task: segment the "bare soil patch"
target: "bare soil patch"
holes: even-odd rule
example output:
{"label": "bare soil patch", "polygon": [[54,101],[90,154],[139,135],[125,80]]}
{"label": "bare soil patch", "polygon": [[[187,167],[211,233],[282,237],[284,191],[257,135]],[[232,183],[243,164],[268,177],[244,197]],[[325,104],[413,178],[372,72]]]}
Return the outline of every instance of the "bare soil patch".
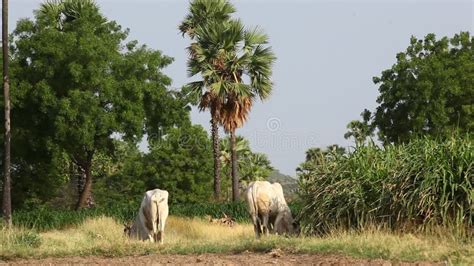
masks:
{"label": "bare soil patch", "polygon": [[189,255],[178,255],[156,254],[141,256],[137,256],[117,257],[111,258],[96,256],[80,257],[48,258],[35,260],[31,259],[23,259],[4,262],[0,261],[0,265],[59,265],[71,264],[92,265],[156,265],[175,264],[187,265],[191,264],[196,265],[207,265],[214,264],[227,265],[385,265],[443,265],[443,263],[417,262],[416,263],[394,262],[383,260],[356,259],[348,257],[336,255],[300,254],[284,254],[278,250],[267,253],[251,253],[229,254],[211,254]]}

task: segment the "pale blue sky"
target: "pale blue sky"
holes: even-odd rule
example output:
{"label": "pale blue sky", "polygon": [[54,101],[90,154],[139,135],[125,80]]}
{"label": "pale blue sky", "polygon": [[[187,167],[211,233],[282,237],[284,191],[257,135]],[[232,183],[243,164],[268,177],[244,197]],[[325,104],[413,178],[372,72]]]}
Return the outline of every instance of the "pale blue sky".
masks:
{"label": "pale blue sky", "polygon": [[[348,121],[359,118],[360,112],[365,108],[373,109],[376,105],[377,89],[372,82],[372,77],[394,64],[396,53],[402,51],[408,46],[410,36],[422,37],[432,32],[439,36],[451,36],[460,31],[472,31],[474,9],[473,0],[415,1],[404,0],[400,1],[289,1],[234,1],[237,11],[236,15],[248,26],[261,26],[270,37],[270,43],[278,58],[274,67],[274,87],[272,96],[263,104],[259,103],[254,106],[247,124],[236,132],[250,140],[253,149],[267,154],[275,167],[286,174],[295,175],[295,169],[304,159],[306,150],[311,147],[324,146],[336,143],[345,146],[351,146],[351,142],[343,138]],[[180,87],[190,80],[186,75],[186,56],[185,47],[190,43],[178,33],[177,26],[187,13],[188,1],[132,0],[97,0],[104,14],[130,30],[130,39],[135,39],[174,58],[174,63],[163,71],[173,79],[173,87]],[[32,11],[38,7],[40,0],[16,0],[10,1],[10,30],[14,29],[17,19],[32,16]],[[192,111],[192,120],[208,129],[210,114]]]}

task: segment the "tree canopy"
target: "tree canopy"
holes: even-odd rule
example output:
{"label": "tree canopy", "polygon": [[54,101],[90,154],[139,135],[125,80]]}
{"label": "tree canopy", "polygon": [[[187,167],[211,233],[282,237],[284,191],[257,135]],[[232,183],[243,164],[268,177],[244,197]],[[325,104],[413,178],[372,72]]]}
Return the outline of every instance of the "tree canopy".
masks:
{"label": "tree canopy", "polygon": [[97,186],[98,190],[96,194],[98,203],[102,205],[114,205],[119,204],[128,205],[133,204],[133,206],[138,205],[144,191],[156,188],[165,188],[170,194],[169,202],[174,203],[200,202],[209,200],[212,195],[211,185],[213,164],[212,159],[212,145],[206,131],[199,125],[186,125],[170,129],[160,141],[155,141],[151,143],[149,152],[145,154],[138,151],[136,147],[121,142],[114,157],[113,164],[118,171],[108,174],[98,180]]}
{"label": "tree canopy", "polygon": [[[396,54],[397,61],[390,69],[384,70],[380,76],[373,79],[374,83],[378,85],[380,94],[376,101],[379,105],[373,113],[364,112],[363,116],[369,116],[371,129],[378,129],[379,138],[386,143],[398,143],[405,142],[418,135],[426,135],[443,136],[454,130],[458,130],[462,132],[472,132],[474,128],[474,39],[468,32],[460,32],[451,38],[445,37],[438,40],[434,34],[429,34],[423,39],[411,38],[407,51]],[[364,129],[364,122],[360,122],[359,129]]]}
{"label": "tree canopy", "polygon": [[178,92],[166,89],[172,81],[160,70],[170,64],[172,59],[135,41],[125,42],[129,32],[116,23],[105,18],[94,1],[62,0],[43,3],[36,12],[33,20],[25,19],[20,20],[13,34],[13,52],[12,83],[15,89],[12,95],[13,105],[13,117],[16,134],[15,138],[26,141],[25,145],[18,145],[26,151],[22,154],[36,154],[40,157],[52,158],[55,151],[61,157],[62,152],[87,174],[92,168],[93,157],[98,152],[111,152],[114,147],[113,136],[117,135],[130,142],[137,143],[146,132],[150,138],[158,138],[164,135],[168,129],[182,122],[189,123],[189,112],[186,102],[179,97]]}

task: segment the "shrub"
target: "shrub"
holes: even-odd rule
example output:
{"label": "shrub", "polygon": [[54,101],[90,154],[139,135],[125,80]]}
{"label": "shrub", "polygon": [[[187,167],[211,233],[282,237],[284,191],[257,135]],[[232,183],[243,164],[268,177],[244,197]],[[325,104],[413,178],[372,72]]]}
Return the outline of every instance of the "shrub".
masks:
{"label": "shrub", "polygon": [[347,155],[334,153],[317,156],[313,161],[304,163],[299,175],[300,179],[300,195],[303,205],[300,215],[306,231],[313,233],[326,233],[336,227],[360,229],[369,225],[381,224],[390,228],[411,230],[426,229],[432,226],[447,226],[458,229],[470,228],[473,224],[474,214],[473,207],[474,151],[472,134],[443,140],[425,138],[417,139],[402,145],[391,145],[381,148],[373,144],[360,147]]}

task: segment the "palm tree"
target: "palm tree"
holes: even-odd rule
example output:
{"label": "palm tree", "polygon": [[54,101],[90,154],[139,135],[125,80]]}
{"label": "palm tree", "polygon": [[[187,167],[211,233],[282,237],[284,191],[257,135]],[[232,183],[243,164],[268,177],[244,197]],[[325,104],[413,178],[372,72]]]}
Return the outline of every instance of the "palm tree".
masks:
{"label": "palm tree", "polygon": [[2,0],[2,32],[3,78],[4,100],[5,127],[4,146],[4,173],[3,202],[2,206],[5,223],[8,227],[12,227],[11,206],[11,193],[10,148],[11,139],[10,122],[10,100],[9,77],[8,70],[9,64],[8,41],[8,0]]}
{"label": "palm tree", "polygon": [[[237,201],[239,197],[239,185],[235,131],[245,123],[254,101],[258,98],[264,101],[270,94],[272,86],[270,78],[272,72],[271,67],[276,58],[270,48],[265,46],[268,42],[268,38],[258,27],[247,31],[239,20],[230,20],[226,23],[216,23],[212,22],[196,29],[196,42],[190,48],[190,53],[197,59],[194,64],[190,64],[190,74],[203,73],[204,81],[211,89],[211,93],[217,97],[222,108],[220,112],[220,122],[223,126],[225,131],[230,134],[232,173],[233,201]],[[202,86],[198,81],[195,85]]]}
{"label": "palm tree", "polygon": [[[239,185],[240,188],[245,187],[249,182],[257,180],[265,180],[271,173],[274,170],[266,155],[262,153],[253,153],[250,148],[249,141],[241,136],[236,136],[235,147],[238,159],[239,171],[241,174]],[[229,169],[231,166],[231,144],[230,137],[226,137],[221,140],[221,162],[223,166],[223,171],[227,176],[229,173]]]}
{"label": "palm tree", "polygon": [[261,153],[250,153],[241,161],[239,157],[239,165],[242,165],[242,175],[241,182],[245,185],[253,181],[259,180],[263,180],[267,179],[274,169],[271,165],[271,163],[265,154]]}
{"label": "palm tree", "polygon": [[[222,166],[222,172],[224,177],[231,177],[231,166],[232,162],[231,158],[231,152],[230,137],[226,137],[221,139],[220,144],[220,158]],[[236,136],[236,142],[235,147],[237,155],[239,159],[238,162],[239,166],[243,164],[246,159],[252,154],[250,147],[249,141],[241,136]],[[232,185],[232,179],[230,178],[230,182],[228,182],[227,178],[223,178],[222,184],[225,189],[225,199],[231,199],[232,195],[232,187],[228,185]]]}
{"label": "palm tree", "polygon": [[[231,154],[230,139],[231,138],[227,137],[220,140],[220,159],[223,166],[230,166],[231,164]],[[240,159],[246,158],[249,154],[251,154],[250,144],[248,140],[241,136],[237,136],[236,139],[236,143],[235,145],[237,153]]]}
{"label": "palm tree", "polygon": [[[221,194],[221,170],[219,142],[218,127],[220,119],[220,111],[222,107],[222,101],[208,86],[213,82],[206,77],[204,81],[191,83],[189,84],[192,90],[200,97],[198,106],[200,111],[210,110],[211,116],[211,130],[214,158],[214,197],[218,200]],[[208,1],[210,0],[195,0],[190,3],[189,13],[178,27],[183,35],[188,35],[191,40],[195,40],[197,28],[201,27],[212,21],[219,23],[223,23],[230,19],[230,15],[235,12],[235,8],[228,1],[224,0]],[[188,63],[190,69],[197,64],[202,64],[205,59],[197,58],[194,50],[195,42],[188,49],[190,53],[190,57]],[[189,71],[190,76],[196,75],[200,71],[196,69]]]}
{"label": "palm tree", "polygon": [[[265,99],[270,95],[272,84],[270,80],[271,72],[271,66],[276,58],[270,48],[265,46],[269,39],[260,29],[256,28],[249,30],[245,30],[240,20],[231,19],[230,14],[236,11],[226,0],[216,1],[199,0],[191,3],[190,13],[180,27],[181,32],[187,33],[194,42],[187,48],[191,58],[188,62],[188,73],[190,77],[200,74],[203,79],[189,84],[190,88],[201,96],[200,109],[210,109],[212,118],[211,123],[215,123],[216,119],[223,125],[224,129],[231,137],[231,146],[233,190],[233,201],[239,200],[238,186],[237,157],[235,147],[235,130],[244,124],[255,98]],[[213,17],[218,19],[209,19]]]}

